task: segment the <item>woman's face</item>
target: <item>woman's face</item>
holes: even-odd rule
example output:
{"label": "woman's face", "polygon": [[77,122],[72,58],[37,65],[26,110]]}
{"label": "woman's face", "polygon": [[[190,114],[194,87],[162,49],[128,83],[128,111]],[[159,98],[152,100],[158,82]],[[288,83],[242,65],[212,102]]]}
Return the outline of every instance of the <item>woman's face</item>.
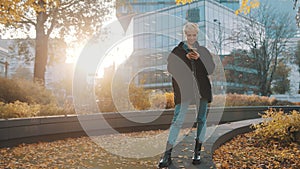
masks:
{"label": "woman's face", "polygon": [[197,40],[198,32],[195,30],[192,29],[188,30],[185,32],[186,34],[187,41],[188,45],[192,46]]}

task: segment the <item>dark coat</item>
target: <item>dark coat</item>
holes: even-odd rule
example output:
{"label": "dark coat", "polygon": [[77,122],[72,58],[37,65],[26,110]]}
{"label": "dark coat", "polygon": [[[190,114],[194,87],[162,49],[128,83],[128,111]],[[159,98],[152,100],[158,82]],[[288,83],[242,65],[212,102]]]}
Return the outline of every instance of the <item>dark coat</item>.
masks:
{"label": "dark coat", "polygon": [[193,100],[196,98],[204,98],[208,100],[208,102],[212,102],[212,93],[210,81],[208,75],[212,74],[215,67],[212,56],[208,50],[205,47],[201,46],[196,42],[194,47],[197,48],[197,52],[200,54],[200,58],[196,60],[191,60],[186,57],[186,55],[189,51],[189,50],[184,42],[180,42],[178,46],[174,48],[168,57],[168,71],[172,76],[172,84],[174,92],[174,98],[175,104],[179,104],[186,101]]}

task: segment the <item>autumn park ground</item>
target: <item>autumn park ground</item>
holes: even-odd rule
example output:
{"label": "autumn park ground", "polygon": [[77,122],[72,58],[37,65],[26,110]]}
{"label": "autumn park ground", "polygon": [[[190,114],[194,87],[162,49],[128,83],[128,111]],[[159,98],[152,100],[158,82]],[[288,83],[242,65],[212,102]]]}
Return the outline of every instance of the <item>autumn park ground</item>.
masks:
{"label": "autumn park ground", "polygon": [[[256,130],[242,135],[238,135],[218,148],[214,153],[210,154],[208,149],[202,147],[202,163],[198,166],[192,165],[191,160],[194,139],[195,129],[183,131],[188,133],[184,139],[174,149],[172,156],[173,164],[174,168],[184,168],[188,169],[199,168],[215,168],[219,169],[244,168],[259,168],[263,169],[268,168],[283,168],[298,169],[300,166],[300,146],[298,138],[290,137],[279,130],[275,136],[280,136],[275,139],[267,128],[268,127],[264,127],[265,133],[261,130],[263,123],[256,125]],[[24,144],[14,147],[0,149],[0,168],[80,168],[121,169],[132,169],[157,168],[157,164],[162,155],[158,155],[153,157],[139,159],[133,158],[126,158],[112,154],[99,146],[88,137],[81,137],[79,138],[71,138],[49,142],[42,142],[31,144]],[[128,136],[136,138],[159,134],[162,130],[149,131],[133,133],[129,133],[118,135],[110,135],[100,136],[96,139],[104,140],[110,137],[117,140],[119,137]],[[287,123],[268,123],[279,128],[284,128],[284,124],[296,123],[299,119],[299,113],[295,112],[291,114],[296,120],[291,121],[285,116],[279,117]],[[125,145],[115,145],[116,150],[120,146],[127,146]],[[147,152],[148,150],[146,146],[143,151]],[[131,152],[129,146],[126,151]],[[213,156],[213,161],[208,160]],[[152,144],[163,144],[158,142]],[[274,118],[278,118],[277,114]]]}
{"label": "autumn park ground", "polygon": [[[300,168],[300,152],[299,141],[296,137],[295,133],[299,133],[300,129],[300,116],[299,112],[293,112],[286,114],[280,111],[269,111],[264,118],[272,118],[277,120],[275,120],[258,125],[254,131],[243,135],[238,135],[211,154],[207,154],[207,150],[203,149],[202,154],[204,157],[201,165],[207,165],[209,169],[213,165],[207,161],[206,155],[212,156],[216,168],[292,168],[296,169]],[[22,144],[14,147],[4,148],[0,148],[0,168],[95,168],[108,169],[123,168],[131,169],[136,168],[147,169],[156,168],[161,155],[151,157],[144,159],[126,158],[112,154],[99,146],[88,137],[82,137],[78,138],[71,138],[49,142],[40,142],[32,144]],[[1,83],[0,90],[0,94],[3,101],[0,101],[0,118],[2,119],[58,115],[75,114],[73,107],[63,108],[59,107],[55,104],[54,99],[48,92],[34,84],[21,81],[6,80],[0,78]],[[249,96],[236,94],[228,94],[226,97],[226,102],[225,106],[257,106],[288,105],[291,103],[283,102],[266,97],[261,97],[254,95]],[[180,168],[184,168],[191,169],[200,167],[191,165],[191,157],[193,152],[194,136],[194,128],[186,138],[184,142],[179,143],[172,156],[174,165]],[[99,139],[105,139],[105,137],[112,137],[118,140],[118,137],[128,136],[140,138],[150,135],[156,135],[163,131],[158,130],[135,133],[129,133],[122,135],[108,135],[100,137]],[[165,96],[157,95],[151,105],[161,105],[158,98],[173,98],[170,92]],[[174,106],[171,99],[167,99],[166,105]],[[135,103],[140,108],[146,104]],[[214,101],[218,101],[218,96],[216,96]],[[141,90],[136,88],[134,93]],[[124,146],[116,144],[115,147]],[[166,144],[164,143],[152,143],[155,144]],[[148,151],[146,146],[144,152]],[[129,148],[127,151],[132,152]]]}

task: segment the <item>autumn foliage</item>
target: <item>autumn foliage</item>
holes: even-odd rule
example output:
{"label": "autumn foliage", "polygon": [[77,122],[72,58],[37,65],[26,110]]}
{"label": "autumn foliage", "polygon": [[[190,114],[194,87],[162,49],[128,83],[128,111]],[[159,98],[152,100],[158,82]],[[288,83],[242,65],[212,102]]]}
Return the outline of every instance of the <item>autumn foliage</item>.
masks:
{"label": "autumn foliage", "polygon": [[[56,97],[52,93],[43,86],[29,81],[17,79],[10,79],[0,78],[0,118],[13,118],[30,117],[41,116],[58,115],[75,114],[74,106],[70,102],[66,101],[63,105],[58,106]],[[174,100],[174,92],[169,92],[155,91],[143,88],[142,86],[138,86],[132,83],[127,86],[128,89],[124,88],[120,83],[115,83],[118,85],[112,86],[111,80],[104,80],[95,86],[95,92],[98,105],[100,112],[134,111],[147,110],[167,109],[171,109],[175,107]],[[214,100],[213,98],[214,105],[223,105],[222,103],[226,101],[225,107],[236,106],[261,106],[284,105],[292,105],[294,104],[286,101],[279,101],[274,98],[271,98],[263,96],[252,95],[230,94],[225,95],[214,95]],[[115,97],[112,96],[112,87],[115,92]],[[124,94],[128,91],[127,95]]]}
{"label": "autumn foliage", "polygon": [[264,122],[253,126],[255,130],[255,137],[256,137],[260,138],[261,142],[265,144],[265,143],[270,142],[274,140],[279,142],[283,145],[287,145],[296,140],[299,144],[300,142],[300,113],[294,110],[288,114],[285,114],[282,110],[278,111],[271,109],[264,114],[262,114],[262,118],[264,119]]}
{"label": "autumn foliage", "polygon": [[66,102],[63,107],[59,107],[55,98],[51,91],[46,89],[45,87],[31,81],[24,80],[20,79],[12,79],[0,78],[0,118],[10,118],[33,117],[38,116],[59,115],[74,114],[75,112],[73,106]]}
{"label": "autumn foliage", "polygon": [[300,164],[300,113],[296,111],[290,112],[289,114],[285,114],[281,111],[269,110],[262,116],[265,122],[252,126],[255,130],[252,132],[237,136],[217,149],[214,153],[213,158],[217,169],[246,168],[292,168],[299,168]]}
{"label": "autumn foliage", "polygon": [[219,102],[224,102],[222,101],[226,100],[225,105],[226,107],[237,106],[280,106],[293,105],[295,104],[287,101],[281,101],[274,98],[272,98],[265,96],[253,95],[235,94],[230,93],[226,95],[215,95],[214,98],[214,102],[216,102],[216,105],[223,105]]}
{"label": "autumn foliage", "polygon": [[[250,13],[251,9],[256,8],[258,8],[260,4],[259,0],[242,0],[240,7],[240,8],[235,11],[235,14],[238,15],[239,13],[243,13],[246,14]],[[180,5],[180,4],[184,5],[188,3],[191,3],[198,0],[175,0],[176,4],[176,5]]]}
{"label": "autumn foliage", "polygon": [[237,14],[244,12],[242,13],[247,14],[251,12],[249,11],[253,8],[255,8],[259,7],[260,3],[259,0],[242,0],[242,1],[241,5],[239,9],[234,12]]}

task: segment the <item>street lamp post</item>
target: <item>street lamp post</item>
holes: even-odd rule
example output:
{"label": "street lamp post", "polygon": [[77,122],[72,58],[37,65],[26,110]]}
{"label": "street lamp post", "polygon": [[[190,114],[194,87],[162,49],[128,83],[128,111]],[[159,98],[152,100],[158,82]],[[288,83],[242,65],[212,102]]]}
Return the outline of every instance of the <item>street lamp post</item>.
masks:
{"label": "street lamp post", "polygon": [[298,28],[300,27],[300,7],[298,7],[298,11],[295,18],[296,19],[296,23]]}
{"label": "street lamp post", "polygon": [[217,23],[218,23],[219,35],[219,51],[220,57],[222,54],[222,44],[221,40],[222,42],[221,33],[221,22],[217,19],[212,20]]}
{"label": "street lamp post", "polygon": [[[218,42],[219,40],[218,45],[219,43],[219,51],[218,51],[220,59],[223,59],[221,58],[222,56],[222,37],[221,26],[221,22],[217,19],[212,20],[216,23],[218,23],[219,36],[218,40],[219,38]],[[224,95],[223,90],[223,83],[224,82],[220,81],[221,87],[220,85],[221,89],[221,91]],[[221,74],[221,69],[220,71],[220,76]]]}

